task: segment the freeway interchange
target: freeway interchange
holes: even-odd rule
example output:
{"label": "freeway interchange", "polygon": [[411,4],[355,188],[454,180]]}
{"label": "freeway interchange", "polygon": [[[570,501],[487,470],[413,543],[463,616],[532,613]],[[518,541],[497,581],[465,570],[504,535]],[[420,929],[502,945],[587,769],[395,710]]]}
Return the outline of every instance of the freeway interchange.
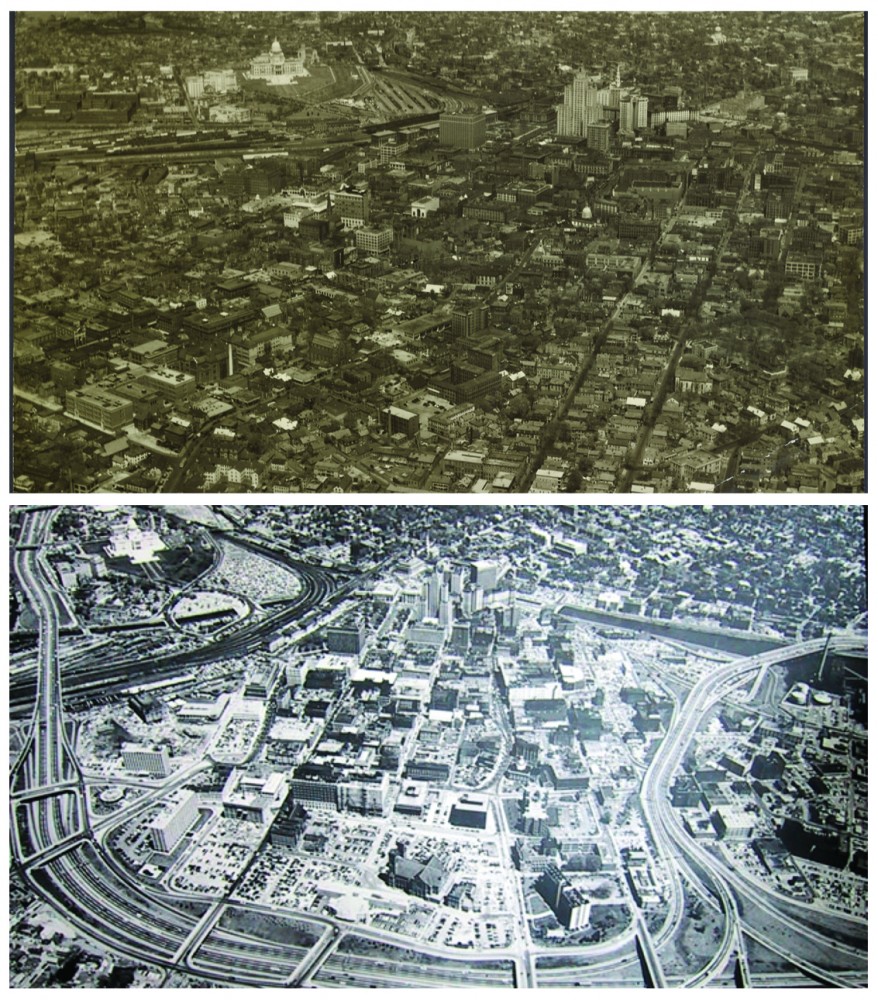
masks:
{"label": "freeway interchange", "polygon": [[[234,887],[217,898],[205,899],[171,892],[138,880],[118,863],[105,844],[110,829],[123,821],[119,816],[93,821],[89,814],[87,782],[79,768],[63,706],[63,687],[59,657],[59,624],[67,613],[46,554],[51,538],[53,511],[46,508],[27,510],[12,563],[16,577],[39,620],[39,652],[34,704],[28,734],[12,767],[10,802],[13,859],[27,883],[87,937],[126,958],[230,985],[247,986],[309,985],[324,968],[324,980],[339,985],[406,985],[477,985],[543,986],[632,981],[655,986],[703,986],[718,981],[734,963],[738,985],[763,983],[748,970],[745,935],[784,959],[801,976],[822,985],[848,986],[866,983],[865,922],[836,915],[832,927],[823,926],[811,906],[769,890],[686,834],[670,802],[670,787],[697,731],[725,697],[783,662],[825,649],[826,639],[811,640],[723,662],[699,680],[679,704],[642,778],[639,803],[658,858],[671,873],[671,901],[662,926],[650,930],[640,911],[627,931],[603,943],[558,949],[531,941],[524,896],[518,879],[516,939],[504,948],[459,949],[415,943],[394,932],[356,926],[325,914],[296,912],[234,898]],[[312,611],[345,597],[357,580],[341,583],[324,569],[297,563],[304,587],[297,599],[268,618],[198,650],[151,664],[156,675],[224,656],[253,650],[290,622],[308,625]],[[670,981],[663,968],[663,953],[670,948],[685,913],[681,874],[720,915],[722,929],[713,954],[695,973]],[[306,948],[285,947],[219,925],[224,913],[233,909],[300,919],[315,928],[316,941]],[[352,940],[423,955],[425,969],[387,968],[390,963],[340,951]],[[133,814],[179,785],[187,775],[173,774],[124,813]],[[546,961],[568,953],[587,961],[580,969],[552,972]],[[863,649],[865,637],[839,633],[828,641],[832,650]],[[499,807],[496,824],[501,847],[508,857],[511,831]],[[507,983],[494,966],[499,962],[512,970]],[[289,563],[289,555],[278,549],[273,556]],[[771,933],[774,927],[784,927],[782,938]]]}

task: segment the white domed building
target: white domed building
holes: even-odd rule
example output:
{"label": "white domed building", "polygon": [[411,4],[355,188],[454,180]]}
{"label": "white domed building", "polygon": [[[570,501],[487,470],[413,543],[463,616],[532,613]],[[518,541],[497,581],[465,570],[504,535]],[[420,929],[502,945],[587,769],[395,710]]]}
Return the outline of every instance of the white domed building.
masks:
{"label": "white domed building", "polygon": [[263,80],[272,85],[283,85],[295,83],[298,78],[310,75],[305,65],[306,61],[306,50],[303,45],[296,56],[292,58],[286,57],[276,37],[269,52],[260,54],[251,61],[251,66],[248,78],[256,80]]}

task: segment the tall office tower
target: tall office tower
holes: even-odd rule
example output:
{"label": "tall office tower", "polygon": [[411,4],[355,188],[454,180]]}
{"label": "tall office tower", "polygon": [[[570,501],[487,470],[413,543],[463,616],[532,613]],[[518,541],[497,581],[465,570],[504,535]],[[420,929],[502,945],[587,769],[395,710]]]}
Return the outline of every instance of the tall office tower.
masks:
{"label": "tall office tower", "polygon": [[471,565],[471,581],[477,586],[482,588],[486,591],[490,591],[494,589],[496,585],[499,573],[499,567],[497,563],[489,560],[476,560]]}
{"label": "tall office tower", "polygon": [[155,747],[131,743],[124,743],[121,749],[124,766],[126,770],[136,772],[145,772],[152,775],[166,776],[170,773],[171,765],[169,752],[167,746]]}
{"label": "tall office tower", "polygon": [[359,622],[354,624],[333,626],[328,627],[326,631],[326,643],[329,651],[347,654],[359,654],[365,648],[366,630],[364,622]]}
{"label": "tall office tower", "polygon": [[149,825],[152,845],[155,850],[165,853],[170,853],[192,826],[199,816],[200,797],[197,792],[186,789],[179,789],[169,797],[164,808]]}
{"label": "tall office tower", "polygon": [[454,566],[451,570],[449,576],[450,593],[455,596],[459,596],[462,592],[465,583],[467,578],[467,573],[465,568],[460,566]]}
{"label": "tall office tower", "polygon": [[635,130],[646,129],[648,122],[648,102],[647,98],[632,94],[626,94],[621,98],[619,112],[619,131],[623,134],[633,134]]}
{"label": "tall office tower", "polygon": [[450,625],[454,619],[453,606],[447,588],[443,586],[438,605],[437,617],[441,625]]}
{"label": "tall office tower", "polygon": [[424,585],[423,592],[423,597],[426,606],[425,611],[426,617],[435,618],[438,614],[442,588],[442,575],[437,572],[433,572],[427,579]]}
{"label": "tall office tower", "polygon": [[553,911],[560,922],[569,929],[580,929],[588,924],[590,913],[590,901],[578,889],[574,887],[556,865],[548,864],[536,885],[536,889]]}
{"label": "tall office tower", "polygon": [[622,94],[621,79],[621,67],[617,64],[615,79],[611,84],[608,93],[607,107],[618,110]]}
{"label": "tall office tower", "polygon": [[459,652],[466,652],[470,647],[471,630],[470,623],[465,621],[459,621],[454,623],[452,630],[451,643],[451,648]]}
{"label": "tall office tower", "polygon": [[469,618],[484,607],[484,590],[479,586],[467,584],[461,596],[461,607],[463,614]]}
{"label": "tall office tower", "polygon": [[484,144],[486,136],[486,115],[480,112],[466,113],[447,113],[440,114],[439,125],[439,139],[440,145],[468,149],[475,149]]}
{"label": "tall office tower", "polygon": [[589,148],[592,148],[602,152],[609,152],[611,143],[612,127],[609,122],[597,122],[588,125],[586,131],[587,144]]}
{"label": "tall office tower", "polygon": [[556,107],[557,119],[556,131],[560,136],[584,136],[588,125],[602,120],[604,116],[604,108],[610,107],[611,91],[597,86],[599,79],[582,72],[575,76],[573,82],[565,87],[563,104]]}

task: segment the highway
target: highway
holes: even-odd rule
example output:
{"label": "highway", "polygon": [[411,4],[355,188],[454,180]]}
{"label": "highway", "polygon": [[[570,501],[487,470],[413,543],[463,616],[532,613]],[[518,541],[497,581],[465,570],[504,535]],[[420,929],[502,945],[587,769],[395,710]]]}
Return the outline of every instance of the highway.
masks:
{"label": "highway", "polygon": [[[176,776],[92,829],[85,806],[86,795],[65,730],[57,649],[59,602],[52,571],[45,558],[52,518],[52,510],[29,510],[24,517],[25,523],[12,566],[40,621],[38,681],[29,737],[12,770],[12,840],[14,864],[31,888],[91,940],[103,944],[115,954],[169,968],[186,968],[218,983],[245,986],[282,986],[300,979],[312,976],[330,956],[337,938],[346,930],[332,921],[316,919],[331,928],[304,957],[294,949],[261,941],[215,926],[208,915],[215,900],[173,896],[165,890],[139,883],[114,861],[103,846],[103,836],[195,772]],[[439,965],[416,974],[419,982],[447,985],[468,969],[482,982],[511,980],[514,959],[508,954],[487,953],[461,956],[451,969],[447,950],[414,945],[416,951],[435,956]],[[299,614],[306,617],[312,600],[332,587],[328,574],[315,573],[313,589],[297,606]],[[399,935],[364,929],[360,935],[377,943],[405,950],[413,944]],[[400,983],[399,969],[383,973],[375,970],[369,978]],[[247,910],[273,914],[274,909],[246,903]],[[479,960],[495,962],[503,969],[480,966]],[[354,584],[353,579],[335,591],[341,595]],[[285,608],[281,615],[291,620],[294,616]],[[313,921],[312,914],[296,914]]]}
{"label": "highway", "polygon": [[[170,899],[163,892],[151,892],[112,863],[87,825],[85,787],[77,783],[70,792],[75,758],[67,740],[61,703],[61,683],[57,652],[59,604],[51,570],[44,557],[53,515],[51,509],[26,511],[20,542],[26,548],[16,551],[13,564],[18,580],[40,620],[37,696],[28,741],[12,769],[11,819],[14,862],[29,885],[88,937],[133,960],[174,967],[176,954],[192,935],[208,905]],[[201,969],[200,974],[218,981],[243,985],[282,985],[290,969],[268,972],[262,960],[242,954],[239,942],[219,938],[211,947],[221,960],[221,970]],[[139,800],[129,815],[143,807],[145,799]],[[113,817],[117,825],[124,817]]]}
{"label": "highway", "polygon": [[[811,927],[814,917],[807,907],[773,893],[750,881],[685,833],[670,802],[670,785],[699,727],[708,714],[750,674],[755,674],[784,661],[820,652],[826,643],[822,638],[772,650],[724,665],[697,681],[676,716],[642,780],[640,799],[644,816],[661,855],[684,867],[689,877],[717,900],[724,917],[723,937],[709,963],[685,985],[705,985],[721,971],[736,952],[745,960],[741,937],[743,929],[782,955],[789,962],[829,985],[847,986],[850,982],[832,971],[836,968],[850,969],[850,963],[865,962],[865,953],[826,936]],[[815,953],[832,956],[834,964],[827,970],[813,961],[814,951],[801,952],[782,947],[764,935],[756,917],[774,926],[787,927],[793,919],[796,938],[821,950]],[[865,639],[843,634],[832,638],[833,649],[864,647]],[[659,940],[668,940],[677,929],[670,918],[658,936]]]}
{"label": "highway", "polygon": [[[231,895],[199,899],[136,881],[103,847],[106,835],[198,772],[201,764],[156,786],[129,807],[92,825],[86,807],[87,795],[64,718],[57,626],[64,613],[45,550],[51,541],[52,510],[35,509],[27,512],[12,567],[39,621],[39,657],[34,705],[29,735],[11,771],[11,819],[13,860],[24,881],[89,938],[132,960],[188,970],[220,983],[244,986],[324,985],[459,985],[462,975],[470,985],[568,985],[575,976],[584,983],[629,981],[638,967],[634,936],[649,979],[658,987],[667,982],[660,956],[677,931],[682,914],[681,896],[677,895],[664,925],[651,936],[638,913],[630,931],[600,945],[569,949],[570,957],[587,962],[579,969],[540,969],[540,961],[563,957],[567,949],[534,947],[527,934],[524,900],[517,896],[519,938],[509,948],[465,951],[418,943],[391,932],[347,925],[315,914],[281,912],[322,925],[327,930],[310,948],[260,940],[222,926],[220,917]],[[670,786],[697,730],[720,701],[749,679],[784,661],[823,651],[825,639],[819,638],[722,664],[698,681],[673,715],[668,731],[643,776],[640,795],[642,811],[661,860],[678,868],[716,902],[724,916],[722,937],[709,961],[685,985],[710,985],[736,955],[744,961],[743,932],[780,955],[810,979],[833,986],[855,986],[865,974],[865,951],[831,936],[821,924],[821,912],[757,885],[685,834],[669,801]],[[328,594],[330,600],[343,598],[362,578],[340,584],[326,573],[316,575],[309,599],[296,604],[300,618],[308,618],[315,595]],[[388,947],[382,956],[359,954],[344,947],[349,932],[357,939]],[[863,649],[866,637],[840,633],[830,640],[831,649]],[[836,917],[840,938],[865,938],[862,922]],[[508,854],[509,834],[499,799],[495,801],[501,848]],[[234,905],[256,914],[278,913],[276,908],[236,900]],[[393,951],[422,956],[422,965],[392,960]],[[273,547],[250,538],[247,543],[269,551]],[[289,560],[289,553],[274,548],[275,558]],[[251,633],[240,648],[256,640]]]}
{"label": "highway", "polygon": [[[522,878],[517,874],[513,874],[515,886],[515,910],[514,917],[518,939],[519,956],[516,961],[518,984],[523,988],[530,988],[536,985],[535,959],[531,947],[531,942],[528,924],[528,912],[523,890]],[[491,803],[494,812],[501,857],[511,859],[512,834],[509,828],[508,819],[500,795],[493,795]]]}
{"label": "highway", "polygon": [[[83,655],[77,663],[65,664],[65,692],[70,698],[79,693],[93,694],[96,681],[100,681],[102,694],[127,689],[141,679],[155,681],[176,676],[180,672],[225,658],[245,655],[263,649],[273,637],[291,623],[301,620],[317,609],[328,609],[344,597],[356,581],[340,584],[334,572],[300,561],[253,539],[235,539],[294,570],[301,580],[302,589],[295,597],[257,621],[242,625],[231,634],[217,636],[189,651],[165,653],[147,657],[140,654],[127,657],[112,648],[96,656],[92,653]],[[10,686],[10,706],[13,711],[32,704],[38,685],[32,678],[16,678]],[[27,575],[28,565],[37,556],[33,550],[16,551],[16,569],[20,561],[24,563],[23,572]],[[56,657],[57,630],[53,636],[41,637],[41,649],[48,640]],[[51,589],[46,599],[55,599]]]}

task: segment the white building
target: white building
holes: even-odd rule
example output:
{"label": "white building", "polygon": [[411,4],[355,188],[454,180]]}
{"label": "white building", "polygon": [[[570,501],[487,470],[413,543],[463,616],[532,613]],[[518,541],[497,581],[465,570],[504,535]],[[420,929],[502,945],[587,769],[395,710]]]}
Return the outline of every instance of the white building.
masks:
{"label": "white building", "polygon": [[426,218],[430,213],[438,211],[440,204],[439,198],[434,196],[426,196],[412,202],[410,206],[410,216],[417,218]]}
{"label": "white building", "polygon": [[362,227],[356,231],[355,239],[357,248],[369,253],[381,253],[390,249],[393,243],[393,227]]}
{"label": "white building", "polygon": [[237,73],[232,69],[224,69],[222,70],[213,70],[205,71],[203,75],[204,89],[212,91],[218,94],[224,94],[238,89]]}
{"label": "white building", "polygon": [[303,45],[296,56],[291,58],[286,57],[276,37],[269,52],[258,55],[251,62],[249,79],[262,80],[272,85],[286,85],[295,83],[298,78],[305,77],[310,75],[305,67],[306,59],[306,51]]}
{"label": "white building", "polygon": [[267,778],[251,776],[240,770],[234,769],[225,783],[222,793],[222,807],[224,816],[262,824],[269,820],[273,811],[279,808],[286,797],[289,787],[284,775],[279,772],[272,773]]}
{"label": "white building", "polygon": [[202,75],[196,75],[186,77],[186,88],[188,96],[193,99],[198,99],[202,97],[204,92],[204,81]]}
{"label": "white building", "polygon": [[139,744],[125,743],[122,747],[122,756],[123,764],[126,770],[164,777],[170,773],[171,768],[169,750],[165,747],[152,747]]}
{"label": "white building", "polygon": [[137,524],[132,515],[126,522],[115,524],[112,529],[110,540],[105,550],[110,558],[129,558],[133,564],[139,564],[154,561],[156,553],[167,548],[155,530],[143,530]]}
{"label": "white building", "polygon": [[149,829],[154,849],[164,853],[171,853],[198,818],[200,799],[196,792],[185,789],[177,789],[171,796],[163,809],[150,825]]}

